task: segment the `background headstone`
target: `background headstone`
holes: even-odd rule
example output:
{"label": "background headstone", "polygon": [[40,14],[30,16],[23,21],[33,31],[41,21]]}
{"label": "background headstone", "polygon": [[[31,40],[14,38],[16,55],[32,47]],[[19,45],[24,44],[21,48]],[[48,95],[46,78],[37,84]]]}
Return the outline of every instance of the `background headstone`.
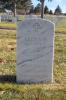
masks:
{"label": "background headstone", "polygon": [[17,17],[13,17],[12,20],[13,23],[16,23],[17,21]]}
{"label": "background headstone", "polygon": [[19,25],[18,23],[17,32],[17,66],[16,70],[17,82],[22,83],[30,83],[34,82],[32,83],[47,82],[52,82],[53,78],[53,68],[54,52],[54,24],[49,21],[45,20],[43,20],[38,18],[36,19],[27,19],[22,22]]}
{"label": "background headstone", "polygon": [[25,15],[25,17],[26,19],[31,18],[37,18],[37,16],[35,15],[29,14],[31,15]]}
{"label": "background headstone", "polygon": [[0,17],[0,23],[1,21],[1,15]]}

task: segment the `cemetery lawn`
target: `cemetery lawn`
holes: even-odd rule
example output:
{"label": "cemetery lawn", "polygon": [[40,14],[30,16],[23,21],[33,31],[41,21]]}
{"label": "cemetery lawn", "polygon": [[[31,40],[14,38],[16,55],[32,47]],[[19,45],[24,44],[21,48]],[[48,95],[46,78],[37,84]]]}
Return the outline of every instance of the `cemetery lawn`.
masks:
{"label": "cemetery lawn", "polygon": [[16,28],[16,24],[8,22],[4,23],[6,22],[2,22],[1,24],[0,22],[0,30],[1,28],[6,29],[6,28],[9,29],[14,29],[15,30]]}
{"label": "cemetery lawn", "polygon": [[[54,83],[52,84],[17,84],[16,81],[16,51],[16,25],[12,23],[0,23],[0,27],[5,27],[3,28],[5,29],[0,29],[0,100],[66,100],[66,21],[64,20],[63,20],[58,24],[56,25],[55,36],[55,43],[54,60]],[[5,28],[12,28],[10,29],[14,28],[14,30],[6,30]]]}

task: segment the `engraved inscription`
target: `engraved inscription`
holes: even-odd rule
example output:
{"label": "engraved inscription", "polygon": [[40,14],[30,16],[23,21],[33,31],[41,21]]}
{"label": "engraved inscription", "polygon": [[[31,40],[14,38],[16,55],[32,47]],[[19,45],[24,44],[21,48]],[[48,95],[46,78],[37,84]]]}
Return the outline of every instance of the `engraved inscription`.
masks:
{"label": "engraved inscription", "polygon": [[41,28],[41,27],[40,23],[37,22],[33,24],[33,28],[35,32],[39,31]]}

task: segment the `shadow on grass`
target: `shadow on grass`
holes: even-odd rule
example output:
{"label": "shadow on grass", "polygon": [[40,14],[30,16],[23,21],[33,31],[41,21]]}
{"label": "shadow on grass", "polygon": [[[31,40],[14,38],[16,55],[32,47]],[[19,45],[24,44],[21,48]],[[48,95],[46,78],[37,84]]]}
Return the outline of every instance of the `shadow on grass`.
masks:
{"label": "shadow on grass", "polygon": [[[0,75],[0,83],[12,83],[17,84],[16,79],[16,75]],[[31,84],[41,84],[39,83],[43,84],[46,83],[44,84],[49,84],[50,82],[51,81],[45,82],[41,81],[39,82],[27,81],[21,81],[23,82],[19,82],[19,84],[24,84],[22,85]]]}
{"label": "shadow on grass", "polygon": [[0,75],[0,83],[4,82],[15,83],[16,83],[16,76],[14,75]]}

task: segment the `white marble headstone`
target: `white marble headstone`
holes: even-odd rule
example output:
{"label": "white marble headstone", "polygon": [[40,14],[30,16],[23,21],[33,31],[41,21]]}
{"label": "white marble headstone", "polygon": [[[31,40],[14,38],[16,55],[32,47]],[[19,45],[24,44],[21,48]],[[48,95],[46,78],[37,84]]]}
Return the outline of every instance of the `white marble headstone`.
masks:
{"label": "white marble headstone", "polygon": [[26,19],[20,23],[18,24],[17,31],[17,61],[16,74],[17,82],[20,83],[33,83],[48,82],[52,82],[53,78],[53,68],[54,52],[54,24],[52,22],[45,20],[37,18],[38,19]]}
{"label": "white marble headstone", "polygon": [[12,22],[15,23],[17,22],[17,17],[12,17]]}

